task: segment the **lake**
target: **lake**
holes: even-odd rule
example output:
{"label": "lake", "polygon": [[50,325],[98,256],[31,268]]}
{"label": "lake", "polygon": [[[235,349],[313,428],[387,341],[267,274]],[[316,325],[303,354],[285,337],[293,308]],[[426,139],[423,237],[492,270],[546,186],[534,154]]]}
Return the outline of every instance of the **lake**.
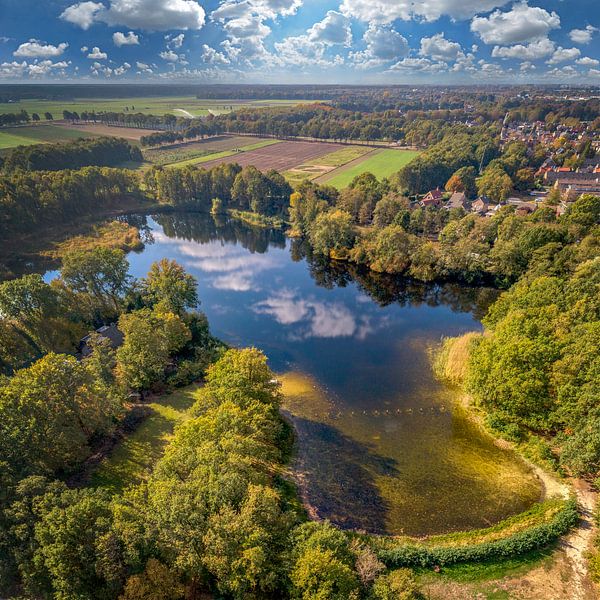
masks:
{"label": "lake", "polygon": [[134,217],[148,241],[144,251],[129,255],[132,275],[145,276],[152,262],[167,257],[176,260],[197,278],[201,302],[215,335],[235,346],[256,346],[265,352],[282,382],[285,395],[284,412],[295,424],[297,448],[293,469],[304,498],[315,514],[342,526],[377,533],[425,535],[489,525],[525,509],[540,498],[541,486],[525,464],[511,452],[500,448],[467,418],[454,391],[439,383],[432,374],[429,352],[444,337],[481,329],[479,320],[495,295],[491,290],[466,288],[456,285],[427,285],[316,261],[307,256],[300,242],[288,240],[282,232],[250,228],[237,221],[216,221],[208,215],[164,214],[152,218]]}

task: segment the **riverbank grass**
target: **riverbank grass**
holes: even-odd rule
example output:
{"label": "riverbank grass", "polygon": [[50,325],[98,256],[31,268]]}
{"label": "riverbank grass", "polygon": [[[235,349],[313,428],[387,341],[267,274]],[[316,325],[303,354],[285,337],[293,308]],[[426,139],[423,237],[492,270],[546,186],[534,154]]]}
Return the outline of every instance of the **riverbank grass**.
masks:
{"label": "riverbank grass", "polygon": [[66,240],[56,243],[54,249],[42,252],[42,255],[52,258],[60,259],[71,251],[88,251],[100,247],[114,249],[120,249],[127,252],[143,249],[144,246],[137,228],[124,222],[114,220],[109,222],[99,225],[93,227],[89,233],[74,236]]}

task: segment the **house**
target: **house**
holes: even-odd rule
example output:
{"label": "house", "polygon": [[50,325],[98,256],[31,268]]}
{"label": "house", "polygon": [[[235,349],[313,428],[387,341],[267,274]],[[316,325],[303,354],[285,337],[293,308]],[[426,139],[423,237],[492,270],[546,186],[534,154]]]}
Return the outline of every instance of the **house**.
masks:
{"label": "house", "polygon": [[516,215],[521,216],[526,216],[533,213],[537,208],[537,204],[534,202],[528,202],[516,197],[512,197],[507,200],[507,204],[514,207]]}
{"label": "house", "polygon": [[444,207],[448,210],[455,209],[460,209],[467,210],[468,206],[468,201],[465,194],[462,192],[454,192]]}
{"label": "house", "polygon": [[482,197],[478,197],[472,204],[471,207],[471,211],[475,213],[483,215],[488,211],[489,205],[488,201]]}
{"label": "house", "polygon": [[596,195],[600,194],[600,174],[589,174],[596,178],[590,179],[572,178],[557,180],[554,187],[560,191],[563,196],[571,199],[575,199],[583,194],[589,194]]}
{"label": "house", "polygon": [[105,325],[96,330],[93,334],[89,334],[80,340],[79,347],[79,354],[83,357],[89,356],[92,352],[92,348],[88,345],[91,338],[95,334],[109,341],[111,348],[115,349],[119,347],[123,344],[124,338],[123,334],[118,328],[116,324],[112,323],[109,325]]}
{"label": "house", "polygon": [[434,190],[430,191],[420,200],[419,204],[423,207],[435,207],[440,205],[443,196],[443,192],[438,188]]}

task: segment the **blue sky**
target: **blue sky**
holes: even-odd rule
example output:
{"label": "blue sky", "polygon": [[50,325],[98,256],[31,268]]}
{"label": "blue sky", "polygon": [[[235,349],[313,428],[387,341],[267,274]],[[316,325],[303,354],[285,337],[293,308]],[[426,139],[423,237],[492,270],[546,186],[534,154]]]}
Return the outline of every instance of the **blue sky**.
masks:
{"label": "blue sky", "polygon": [[152,81],[268,83],[425,83],[566,82],[600,84],[600,0],[539,0],[535,1],[473,0],[83,0],[0,0],[0,81]]}

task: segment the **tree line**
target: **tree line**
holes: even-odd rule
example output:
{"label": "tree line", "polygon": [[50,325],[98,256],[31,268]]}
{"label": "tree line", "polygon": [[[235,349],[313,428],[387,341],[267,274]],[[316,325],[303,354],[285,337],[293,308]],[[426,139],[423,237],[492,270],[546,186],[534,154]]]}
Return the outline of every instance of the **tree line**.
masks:
{"label": "tree line", "polygon": [[179,169],[156,167],[149,169],[144,176],[144,183],[147,189],[159,202],[181,207],[194,208],[205,212],[212,211],[218,213],[231,209],[249,211],[268,216],[286,216],[292,189],[281,174],[274,170],[264,173],[251,166],[243,168],[234,163],[225,163],[209,169],[199,169],[189,166]]}
{"label": "tree line", "polygon": [[33,171],[55,171],[69,169],[77,169],[87,166],[115,166],[128,161],[142,161],[143,157],[138,147],[132,145],[125,139],[113,137],[97,137],[99,138],[79,139],[74,141],[50,144],[36,144],[28,146],[20,146],[10,151],[3,159],[2,170],[8,172],[18,169]]}
{"label": "tree line", "polygon": [[141,199],[138,177],[133,172],[120,169],[90,166],[77,170],[45,171],[23,171],[19,169],[6,173],[0,174],[0,230],[3,238],[13,237],[18,233],[30,233],[52,224],[67,223],[88,215],[100,214],[104,211],[123,206],[127,199]]}
{"label": "tree line", "polygon": [[22,110],[17,113],[4,113],[0,114],[0,126],[10,126],[24,124],[30,122],[31,118],[27,111]]}

